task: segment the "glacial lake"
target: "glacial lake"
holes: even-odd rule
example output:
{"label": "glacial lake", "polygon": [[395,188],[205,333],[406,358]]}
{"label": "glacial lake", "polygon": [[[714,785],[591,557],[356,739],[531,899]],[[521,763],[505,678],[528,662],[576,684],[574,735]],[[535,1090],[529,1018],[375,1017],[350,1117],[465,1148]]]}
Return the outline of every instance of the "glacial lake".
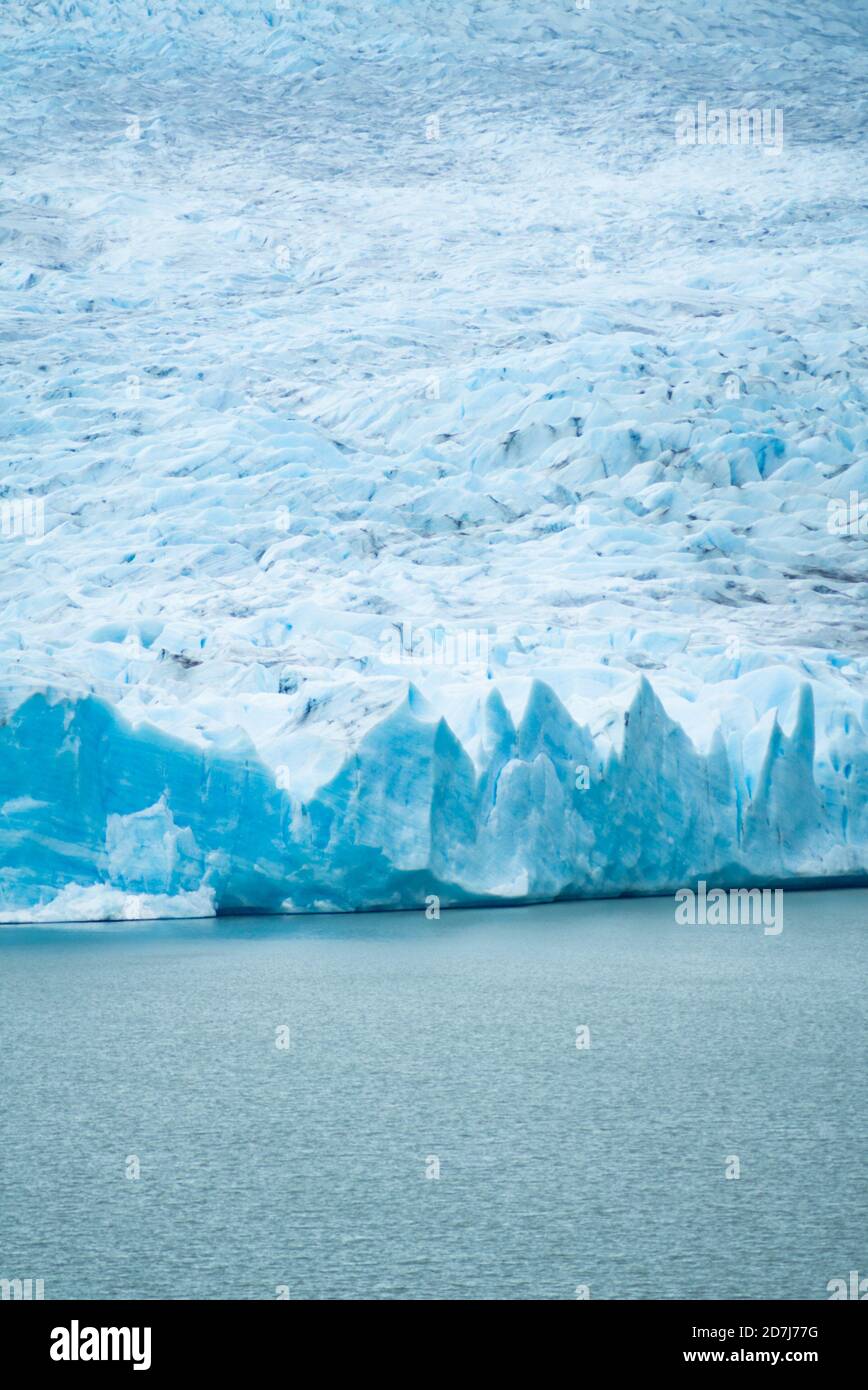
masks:
{"label": "glacial lake", "polygon": [[868,890],[786,893],[783,932],[767,936],[759,926],[676,926],[671,897],[444,913],[437,922],[415,913],[0,929],[0,1011],[3,1059],[0,1128],[0,1277],[42,1279],[49,1298],[572,1299],[585,1287],[593,1298],[826,1299],[829,1280],[868,1269],[865,1119],[868,1107],[865,1037]]}

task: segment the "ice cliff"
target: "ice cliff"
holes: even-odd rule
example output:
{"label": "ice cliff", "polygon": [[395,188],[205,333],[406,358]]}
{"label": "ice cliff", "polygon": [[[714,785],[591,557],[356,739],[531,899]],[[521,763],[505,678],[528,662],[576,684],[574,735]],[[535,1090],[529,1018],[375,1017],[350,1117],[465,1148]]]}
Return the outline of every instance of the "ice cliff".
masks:
{"label": "ice cliff", "polygon": [[[9,0],[0,11],[3,169],[0,208],[3,469],[0,482],[0,921],[413,906],[668,891],[702,877],[724,884],[868,878],[868,724],[865,604],[868,588],[864,145],[867,11],[850,3],[542,3],[514,0],[307,5],[248,0]],[[699,106],[782,111],[783,146],[676,143],[676,112]]]}

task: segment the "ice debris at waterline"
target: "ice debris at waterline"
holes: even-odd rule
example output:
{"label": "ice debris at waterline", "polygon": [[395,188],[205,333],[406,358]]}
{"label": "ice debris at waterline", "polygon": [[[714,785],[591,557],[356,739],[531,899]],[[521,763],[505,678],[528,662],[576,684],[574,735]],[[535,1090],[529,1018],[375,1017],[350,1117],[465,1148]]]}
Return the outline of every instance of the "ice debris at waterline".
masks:
{"label": "ice debris at waterline", "polygon": [[[0,522],[0,918],[56,920],[419,906],[434,892],[444,905],[672,890],[701,878],[723,885],[868,877],[866,646],[868,492],[862,111],[868,13],[848,4],[634,3],[576,6],[509,0],[314,6],[237,0],[147,5],[138,0],[8,0],[0,12],[4,92],[0,281],[7,301]],[[679,110],[780,109],[782,145],[677,143]]]}

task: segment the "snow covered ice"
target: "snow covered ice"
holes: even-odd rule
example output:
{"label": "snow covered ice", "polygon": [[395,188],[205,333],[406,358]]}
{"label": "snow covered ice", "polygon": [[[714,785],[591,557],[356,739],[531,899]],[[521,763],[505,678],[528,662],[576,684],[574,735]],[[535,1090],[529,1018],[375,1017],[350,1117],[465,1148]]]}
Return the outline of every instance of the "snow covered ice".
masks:
{"label": "snow covered ice", "polygon": [[[415,906],[668,891],[701,877],[721,883],[864,880],[868,871],[868,724],[865,604],[868,588],[864,123],[868,9],[861,5],[609,0],[404,0],[311,5],[245,0],[7,0],[1,10],[3,179],[0,191],[4,467],[0,480],[0,919],[37,921]],[[780,111],[781,144],[677,141],[678,112]]]}

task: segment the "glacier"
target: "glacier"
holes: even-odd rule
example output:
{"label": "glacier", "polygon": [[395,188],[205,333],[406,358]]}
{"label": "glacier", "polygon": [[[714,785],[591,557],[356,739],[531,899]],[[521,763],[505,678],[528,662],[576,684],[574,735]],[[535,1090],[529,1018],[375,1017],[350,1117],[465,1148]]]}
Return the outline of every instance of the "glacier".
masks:
{"label": "glacier", "polygon": [[[256,0],[8,0],[0,12],[3,170],[0,212],[4,467],[0,487],[0,922],[409,908],[669,892],[702,878],[730,885],[865,882],[868,877],[868,514],[865,142],[868,10],[848,3],[600,0],[400,0],[324,5]],[[783,144],[677,142],[677,113],[768,108],[782,113]]]}

